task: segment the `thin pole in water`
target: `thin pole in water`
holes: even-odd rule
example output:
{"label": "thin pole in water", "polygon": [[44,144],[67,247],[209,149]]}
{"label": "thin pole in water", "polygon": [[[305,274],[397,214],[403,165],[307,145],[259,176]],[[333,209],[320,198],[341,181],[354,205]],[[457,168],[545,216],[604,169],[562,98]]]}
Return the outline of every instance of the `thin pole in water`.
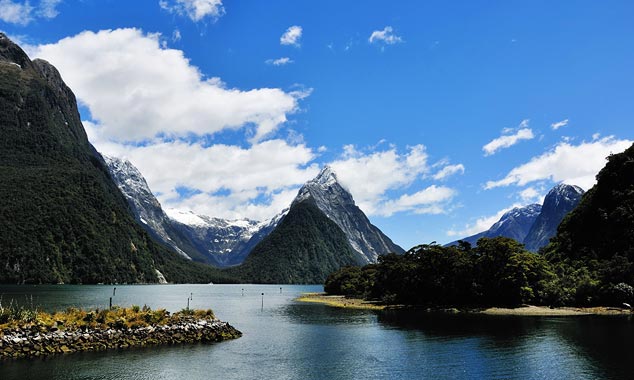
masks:
{"label": "thin pole in water", "polygon": [[190,304],[190,298],[187,298],[187,310],[189,310]]}
{"label": "thin pole in water", "polygon": [[244,296],[244,288],[242,288],[242,296]]}
{"label": "thin pole in water", "polygon": [[264,293],[260,294],[262,295],[262,300],[261,309],[263,312],[263,305],[264,297]]}
{"label": "thin pole in water", "polygon": [[190,293],[190,299],[193,300],[193,293]]}
{"label": "thin pole in water", "polygon": [[280,294],[282,294],[282,287],[280,287]]}
{"label": "thin pole in water", "polygon": [[112,297],[110,297],[109,300],[109,309],[112,309]]}
{"label": "thin pole in water", "polygon": [[116,287],[114,287],[113,290],[113,298],[116,294]]}

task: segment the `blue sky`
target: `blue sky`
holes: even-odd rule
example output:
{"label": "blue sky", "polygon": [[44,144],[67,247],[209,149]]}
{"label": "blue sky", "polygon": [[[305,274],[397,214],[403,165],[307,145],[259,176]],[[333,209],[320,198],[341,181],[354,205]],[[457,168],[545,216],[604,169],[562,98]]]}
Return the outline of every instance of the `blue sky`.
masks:
{"label": "blue sky", "polygon": [[625,149],[634,139],[634,48],[634,3],[627,1],[400,1],[300,1],[162,0],[142,1],[0,0],[0,29],[22,45],[32,57],[43,57],[55,65],[78,97],[85,126],[94,145],[102,152],[127,158],[139,168],[165,208],[187,209],[217,217],[266,219],[287,206],[301,184],[329,163],[372,221],[404,248],[430,241],[447,242],[488,227],[508,208],[540,201],[551,186],[562,181],[588,188],[608,153]]}

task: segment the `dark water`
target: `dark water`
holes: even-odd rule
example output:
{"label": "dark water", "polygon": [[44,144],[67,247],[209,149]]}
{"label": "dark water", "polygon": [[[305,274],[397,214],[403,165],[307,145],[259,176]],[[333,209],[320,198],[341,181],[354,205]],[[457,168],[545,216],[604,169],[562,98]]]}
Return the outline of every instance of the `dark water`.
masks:
{"label": "dark water", "polygon": [[[281,295],[279,286],[236,285],[165,285],[161,286],[117,286],[115,304],[126,306],[137,304],[176,311],[186,307],[188,294],[193,293],[192,308],[213,308],[219,318],[230,322],[245,334],[241,339],[210,345],[190,345],[75,354],[45,359],[0,362],[0,379],[325,379],[634,379],[634,322],[626,317],[510,317],[463,315],[434,315],[410,312],[377,312],[333,309],[322,305],[297,303],[292,300],[302,292],[321,291],[320,286],[283,286]],[[13,299],[36,304],[48,310],[57,310],[72,306],[94,308],[107,306],[112,286],[0,286],[3,304]],[[263,307],[261,292],[265,293]]]}

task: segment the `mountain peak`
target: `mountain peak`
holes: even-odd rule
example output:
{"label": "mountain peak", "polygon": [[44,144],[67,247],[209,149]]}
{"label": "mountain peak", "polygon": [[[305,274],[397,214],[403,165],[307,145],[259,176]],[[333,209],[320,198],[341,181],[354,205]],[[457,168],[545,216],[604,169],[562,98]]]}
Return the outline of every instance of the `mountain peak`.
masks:
{"label": "mountain peak", "polygon": [[318,175],[312,180],[309,182],[315,182],[321,184],[327,185],[331,185],[338,181],[336,174],[332,168],[328,165],[327,165],[322,168],[322,169]]}
{"label": "mountain peak", "polygon": [[31,61],[25,52],[16,44],[3,33],[0,32],[0,62],[2,61],[7,62],[11,64],[17,65],[21,68],[25,68],[25,67],[30,65]]}

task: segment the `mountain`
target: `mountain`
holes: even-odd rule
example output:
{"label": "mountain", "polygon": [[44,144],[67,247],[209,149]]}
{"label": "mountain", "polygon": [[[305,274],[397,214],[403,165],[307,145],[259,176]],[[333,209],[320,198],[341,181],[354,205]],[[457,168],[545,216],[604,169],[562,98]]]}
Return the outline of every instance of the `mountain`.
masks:
{"label": "mountain", "polygon": [[182,255],[195,261],[213,265],[219,267],[233,266],[242,263],[253,247],[272,231],[283,215],[279,215],[271,220],[264,222],[258,222],[246,219],[240,220],[228,220],[172,210],[165,212],[151,191],[144,177],[136,167],[128,161],[113,157],[104,156],[105,160],[111,174],[117,185],[126,198],[140,224],[159,241],[178,252]]}
{"label": "mountain", "polygon": [[[517,241],[524,244],[527,249],[534,252],[547,245],[551,237],[555,235],[558,226],[567,214],[577,206],[584,192],[580,187],[561,183],[557,185],[548,192],[542,205],[534,204],[519,208],[514,208],[503,215],[489,230],[461,239],[473,245],[477,244],[477,240],[483,237],[491,238],[500,236],[512,238]],[[456,245],[459,241],[455,241],[446,245]]]}
{"label": "mountain", "polygon": [[331,220],[336,223],[345,234],[351,247],[357,252],[363,263],[377,263],[378,256],[390,253],[404,253],[403,249],[394,243],[375,226],[371,224],[367,217],[356,205],[351,194],[341,186],[334,171],[327,165],[314,179],[307,182],[300,190],[292,204],[300,203],[307,199],[313,199],[316,206]]}
{"label": "mountain", "polygon": [[242,263],[254,247],[275,228],[284,215],[285,211],[268,221],[260,222],[247,219],[229,220],[201,215],[197,215],[192,212],[181,212],[174,210],[168,210],[173,228],[188,238],[190,242],[205,259],[207,263],[220,267],[236,266]]}
{"label": "mountain", "polygon": [[531,251],[537,251],[548,244],[551,237],[556,236],[557,228],[566,215],[576,207],[583,196],[584,192],[580,187],[561,183],[557,185],[549,191],[544,200],[540,213],[523,241],[526,248]]}
{"label": "mountain", "polygon": [[81,122],[74,94],[65,84],[57,70],[44,60],[31,61],[21,49],[0,32],[0,197],[2,204],[0,213],[0,283],[96,283],[105,282],[134,283],[154,283],[164,279],[171,282],[206,282],[223,280],[225,275],[215,269],[191,262],[157,243],[137,224],[125,199],[114,182],[101,155],[89,143]]}
{"label": "mountain", "polygon": [[181,249],[171,236],[175,235],[169,217],[166,215],[161,206],[150,190],[145,179],[136,167],[132,165],[129,161],[109,156],[103,155],[105,162],[112,177],[120,190],[126,198],[137,220],[149,232],[162,242],[186,258],[191,259],[191,257]]}
{"label": "mountain", "polygon": [[[531,228],[539,216],[543,206],[536,204],[532,204],[527,206],[514,208],[503,215],[491,228],[487,230],[459,240],[465,241],[473,245],[477,244],[477,240],[484,237],[491,238],[500,236],[512,238],[517,241],[522,242],[528,234]],[[446,245],[458,245],[458,240]]]}
{"label": "mountain", "polygon": [[227,271],[231,276],[239,278],[246,282],[258,283],[293,284],[322,284],[330,273],[344,266],[355,265],[361,265],[365,260],[350,246],[348,238],[338,225],[327,217],[320,209],[312,197],[293,203],[287,214],[273,231],[258,244],[254,248],[243,264]]}
{"label": "mountain", "polygon": [[607,277],[615,284],[619,282],[634,283],[634,267],[631,263],[634,259],[634,144],[622,153],[610,155],[606,166],[597,174],[597,184],[584,194],[578,206],[565,217],[547,249],[548,253],[561,260],[581,260],[585,263],[591,263],[595,260],[609,260],[614,263],[603,275]]}

